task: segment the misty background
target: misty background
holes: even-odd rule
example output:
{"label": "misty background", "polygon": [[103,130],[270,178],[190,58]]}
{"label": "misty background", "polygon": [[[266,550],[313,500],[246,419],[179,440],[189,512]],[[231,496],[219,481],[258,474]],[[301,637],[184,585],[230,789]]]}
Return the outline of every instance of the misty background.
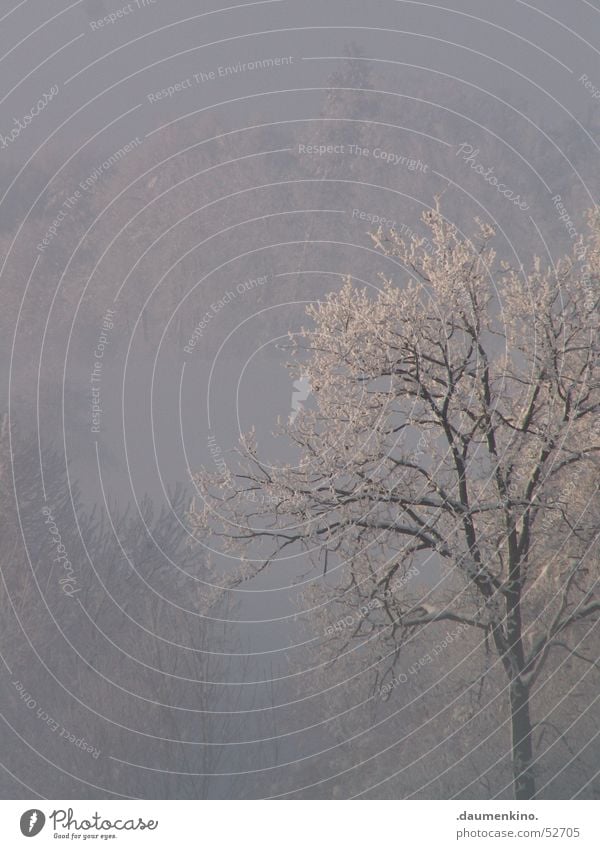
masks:
{"label": "misty background", "polygon": [[[229,460],[240,434],[255,428],[261,457],[270,463],[291,462],[290,448],[273,431],[293,413],[294,383],[287,370],[289,338],[306,324],[305,306],[340,288],[346,275],[375,291],[382,273],[402,285],[407,273],[377,252],[369,235],[378,219],[425,236],[420,216],[440,195],[444,212],[467,235],[476,216],[495,226],[498,253],[512,265],[528,267],[536,254],[552,265],[573,243],[557,206],[557,194],[579,233],[598,195],[600,107],[600,14],[593,2],[402,2],[395,0],[265,0],[228,6],[189,0],[45,2],[1,3],[0,190],[2,445],[1,463],[2,545],[0,702],[3,723],[0,790],[4,798],[350,798],[504,798],[510,796],[510,762],[492,678],[474,705],[464,689],[481,671],[459,663],[471,637],[461,636],[384,701],[372,691],[369,657],[359,651],[327,664],[322,624],[307,608],[305,586],[328,580],[300,556],[287,558],[244,584],[231,582],[238,564],[223,551],[192,543],[185,517],[194,493],[190,472]],[[598,798],[597,671],[585,676],[568,705],[560,704],[560,690],[578,682],[566,669],[556,687],[556,729],[545,731],[543,797]],[[527,208],[523,210],[478,174],[471,162],[491,170]],[[422,655],[417,643],[398,662],[405,670]],[[59,91],[33,116],[37,102],[54,87]]]}

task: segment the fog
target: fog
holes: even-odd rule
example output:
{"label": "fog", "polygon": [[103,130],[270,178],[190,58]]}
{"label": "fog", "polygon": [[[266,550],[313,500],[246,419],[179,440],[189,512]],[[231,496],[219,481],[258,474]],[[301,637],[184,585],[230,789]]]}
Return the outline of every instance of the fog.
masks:
{"label": "fog", "polygon": [[[407,680],[384,700],[373,686],[376,658],[358,643],[332,662],[308,591],[337,580],[335,557],[327,574],[298,549],[244,580],[236,554],[192,538],[187,514],[196,491],[190,475],[200,469],[235,469],[238,438],[254,429],[262,462],[277,465],[297,462],[297,451],[276,429],[294,413],[290,343],[307,323],[306,306],[340,289],[346,274],[374,294],[385,276],[405,286],[409,270],[377,251],[369,234],[380,219],[425,237],[421,214],[440,197],[444,215],[468,235],[477,216],[494,225],[497,253],[513,266],[530,266],[536,253],[550,266],[570,248],[598,194],[599,101],[594,94],[600,20],[592,4],[451,2],[441,5],[391,0],[266,0],[229,6],[192,2],[27,2],[0,7],[2,74],[0,173],[2,456],[2,746],[0,788],[3,798],[510,798],[510,748],[498,676],[491,672],[475,706],[469,686],[488,664],[477,654],[467,671],[460,660],[478,642],[470,632],[459,635],[416,673],[405,672],[425,654],[416,640],[395,661]],[[571,666],[548,685],[545,698],[559,702],[562,687],[579,686],[554,717],[560,736],[548,729],[539,762],[543,798],[597,797],[597,673]],[[512,196],[500,195],[471,163],[492,169]],[[54,86],[59,90],[35,115],[29,110]],[[425,588],[438,574],[430,564],[419,577]]]}

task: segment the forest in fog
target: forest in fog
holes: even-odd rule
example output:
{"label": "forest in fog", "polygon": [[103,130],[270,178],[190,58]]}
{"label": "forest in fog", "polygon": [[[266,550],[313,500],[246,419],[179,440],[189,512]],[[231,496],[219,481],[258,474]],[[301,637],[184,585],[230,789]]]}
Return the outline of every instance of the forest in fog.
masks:
{"label": "forest in fog", "polygon": [[[9,110],[0,132],[57,78],[57,94],[0,154],[1,357],[0,508],[0,686],[3,723],[0,792],[3,798],[125,799],[600,799],[598,719],[600,472],[600,221],[597,208],[600,112],[581,75],[594,64],[559,52],[563,31],[543,39],[524,22],[517,40],[487,1],[479,12],[498,17],[491,36],[458,0],[455,14],[356,2],[251,4],[196,20],[197,4],[186,0],[178,14],[160,5],[93,27],[116,3],[80,3],[72,32],[48,30],[38,45],[54,70]],[[572,98],[561,89],[557,55],[574,66]],[[509,43],[518,73],[503,64]]]}

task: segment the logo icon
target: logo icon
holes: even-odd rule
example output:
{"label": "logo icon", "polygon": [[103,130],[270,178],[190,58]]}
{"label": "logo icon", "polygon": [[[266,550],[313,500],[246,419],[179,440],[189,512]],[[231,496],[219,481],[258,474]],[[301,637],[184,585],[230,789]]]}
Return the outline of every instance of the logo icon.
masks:
{"label": "logo icon", "polygon": [[31,809],[22,814],[20,821],[20,828],[23,835],[27,837],[33,837],[39,834],[45,825],[45,815],[40,809]]}

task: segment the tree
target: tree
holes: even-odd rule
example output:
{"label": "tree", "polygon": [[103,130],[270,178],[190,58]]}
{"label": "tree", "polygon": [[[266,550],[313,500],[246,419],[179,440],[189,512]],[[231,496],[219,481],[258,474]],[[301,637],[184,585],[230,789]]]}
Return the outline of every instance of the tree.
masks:
{"label": "tree", "polygon": [[[598,274],[600,270],[600,234],[597,217],[590,215],[590,232],[556,268],[544,268],[536,257],[530,274],[496,261],[493,229],[478,220],[475,238],[467,239],[445,220],[438,204],[423,217],[431,231],[431,251],[415,236],[406,244],[395,232],[372,234],[377,246],[411,272],[403,288],[384,278],[376,293],[354,287],[352,280],[307,310],[312,323],[294,344],[293,374],[307,376],[314,394],[311,407],[280,428],[298,451],[297,463],[274,468],[260,457],[255,434],[244,437],[225,475],[200,471],[195,478],[198,493],[189,515],[196,536],[216,536],[241,555],[248,575],[271,564],[280,554],[309,550],[327,567],[335,562],[346,583],[336,588],[336,598],[361,608],[352,631],[355,638],[377,635],[395,659],[407,638],[431,639],[437,622],[457,623],[478,630],[504,676],[511,733],[514,796],[521,800],[536,795],[531,701],[535,684],[550,659],[562,651],[586,664],[594,661],[576,649],[600,618],[598,592],[598,453],[600,449],[600,370],[598,336]],[[416,593],[410,576],[417,570],[427,587]],[[332,637],[348,638],[337,622],[329,628]]]}
{"label": "tree", "polygon": [[[23,734],[23,740],[13,739],[8,762],[15,773],[1,771],[0,795],[47,793],[58,786],[64,796],[78,798],[90,793],[109,798],[118,793],[149,798],[208,798],[224,794],[229,798],[244,797],[243,775],[227,773],[228,748],[217,744],[236,735],[236,715],[253,706],[257,694],[222,684],[231,677],[230,651],[242,648],[230,638],[229,620],[234,612],[233,603],[213,585],[205,564],[187,542],[178,517],[188,504],[184,487],[176,487],[161,506],[145,495],[136,507],[114,497],[104,506],[86,506],[77,483],[67,477],[60,453],[51,445],[44,447],[44,477],[48,502],[41,495],[37,439],[28,431],[25,415],[11,425],[7,414],[0,416],[0,531],[4,547],[0,560],[0,664],[11,676],[2,712],[10,728]],[[80,754],[52,725],[54,717],[68,730],[83,736],[101,753],[99,758]],[[65,567],[58,562],[53,527],[60,529],[60,543],[72,560],[77,594],[66,593]],[[148,758],[165,766],[173,759],[173,770],[135,770],[107,756],[111,752],[123,758]],[[19,698],[15,682],[30,693],[40,712],[51,712],[50,723],[30,718],[36,714]],[[27,744],[48,762],[31,758]],[[47,505],[53,518],[50,522],[41,511]]]}

